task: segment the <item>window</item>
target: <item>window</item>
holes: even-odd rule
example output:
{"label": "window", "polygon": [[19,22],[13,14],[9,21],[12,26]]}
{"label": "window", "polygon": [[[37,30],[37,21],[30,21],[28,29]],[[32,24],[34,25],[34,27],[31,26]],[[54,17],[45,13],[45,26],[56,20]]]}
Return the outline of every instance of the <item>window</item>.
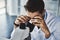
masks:
{"label": "window", "polygon": [[23,13],[25,13],[25,9],[24,8],[25,2],[28,0],[7,0],[7,11],[10,16],[18,16],[22,14],[26,15]]}
{"label": "window", "polygon": [[45,9],[49,12],[55,14],[56,16],[59,15],[58,8],[59,10],[59,6],[58,3],[59,5],[59,0],[44,0],[45,4]]}
{"label": "window", "polygon": [[24,6],[28,0],[20,0],[20,15],[26,15],[26,11],[24,7]]}
{"label": "window", "polygon": [[0,0],[0,14],[4,14],[6,12],[5,8],[6,10],[5,5],[5,0]]}

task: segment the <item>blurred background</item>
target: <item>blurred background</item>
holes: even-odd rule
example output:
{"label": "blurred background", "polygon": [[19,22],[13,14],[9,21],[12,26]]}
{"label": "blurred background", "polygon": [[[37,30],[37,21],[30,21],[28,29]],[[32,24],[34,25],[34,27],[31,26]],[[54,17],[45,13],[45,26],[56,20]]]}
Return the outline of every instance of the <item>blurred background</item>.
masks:
{"label": "blurred background", "polygon": [[[26,4],[27,0],[0,0],[0,37],[4,37],[8,38],[12,37],[10,36],[13,29],[13,24],[17,16],[22,15],[22,14],[25,15],[26,11],[25,12],[24,5]],[[49,12],[55,14],[56,16],[60,16],[60,0],[44,0],[45,4],[45,9]]]}

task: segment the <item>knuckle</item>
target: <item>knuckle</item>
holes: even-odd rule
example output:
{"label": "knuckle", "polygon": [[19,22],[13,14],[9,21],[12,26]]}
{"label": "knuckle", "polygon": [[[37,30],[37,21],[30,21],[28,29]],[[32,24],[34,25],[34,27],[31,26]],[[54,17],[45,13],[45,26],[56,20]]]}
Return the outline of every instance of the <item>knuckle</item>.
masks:
{"label": "knuckle", "polygon": [[19,17],[16,21],[18,22],[22,22],[20,18]]}

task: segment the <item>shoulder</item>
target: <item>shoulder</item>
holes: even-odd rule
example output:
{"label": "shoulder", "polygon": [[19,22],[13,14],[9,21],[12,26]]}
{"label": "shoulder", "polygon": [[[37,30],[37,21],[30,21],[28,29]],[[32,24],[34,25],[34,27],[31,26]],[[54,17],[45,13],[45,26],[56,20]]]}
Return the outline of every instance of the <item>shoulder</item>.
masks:
{"label": "shoulder", "polygon": [[60,17],[58,16],[53,15],[55,14],[49,13],[47,11],[47,15],[46,24],[51,27],[52,26],[54,25],[55,27],[55,25],[60,23]]}
{"label": "shoulder", "polygon": [[52,13],[47,12],[47,20],[52,21],[53,20],[57,22],[59,22],[60,20],[60,16],[57,16]]}

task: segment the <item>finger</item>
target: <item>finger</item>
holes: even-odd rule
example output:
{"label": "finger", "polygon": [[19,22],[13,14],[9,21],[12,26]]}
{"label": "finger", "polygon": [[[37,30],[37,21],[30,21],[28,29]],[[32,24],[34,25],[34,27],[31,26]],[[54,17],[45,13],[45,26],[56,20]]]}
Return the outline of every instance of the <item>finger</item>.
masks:
{"label": "finger", "polygon": [[23,22],[19,19],[17,19],[19,23],[20,21],[21,23]]}
{"label": "finger", "polygon": [[38,19],[42,20],[43,18],[40,16],[35,16],[34,19]]}
{"label": "finger", "polygon": [[16,19],[15,23],[18,24],[22,23],[20,21]]}
{"label": "finger", "polygon": [[40,23],[43,21],[39,19],[31,19],[31,22],[35,22]]}
{"label": "finger", "polygon": [[24,17],[29,21],[31,18],[27,16]]}
{"label": "finger", "polygon": [[33,24],[42,24],[38,22],[37,22],[33,22]]}
{"label": "finger", "polygon": [[40,23],[32,23],[36,26],[40,26]]}
{"label": "finger", "polygon": [[25,20],[22,18],[20,18],[16,19],[23,23],[25,23]]}
{"label": "finger", "polygon": [[26,19],[23,15],[18,17],[19,18],[20,18],[24,20],[25,22],[26,20]]}
{"label": "finger", "polygon": [[25,21],[29,21],[31,18],[27,16],[18,16],[20,17]]}

